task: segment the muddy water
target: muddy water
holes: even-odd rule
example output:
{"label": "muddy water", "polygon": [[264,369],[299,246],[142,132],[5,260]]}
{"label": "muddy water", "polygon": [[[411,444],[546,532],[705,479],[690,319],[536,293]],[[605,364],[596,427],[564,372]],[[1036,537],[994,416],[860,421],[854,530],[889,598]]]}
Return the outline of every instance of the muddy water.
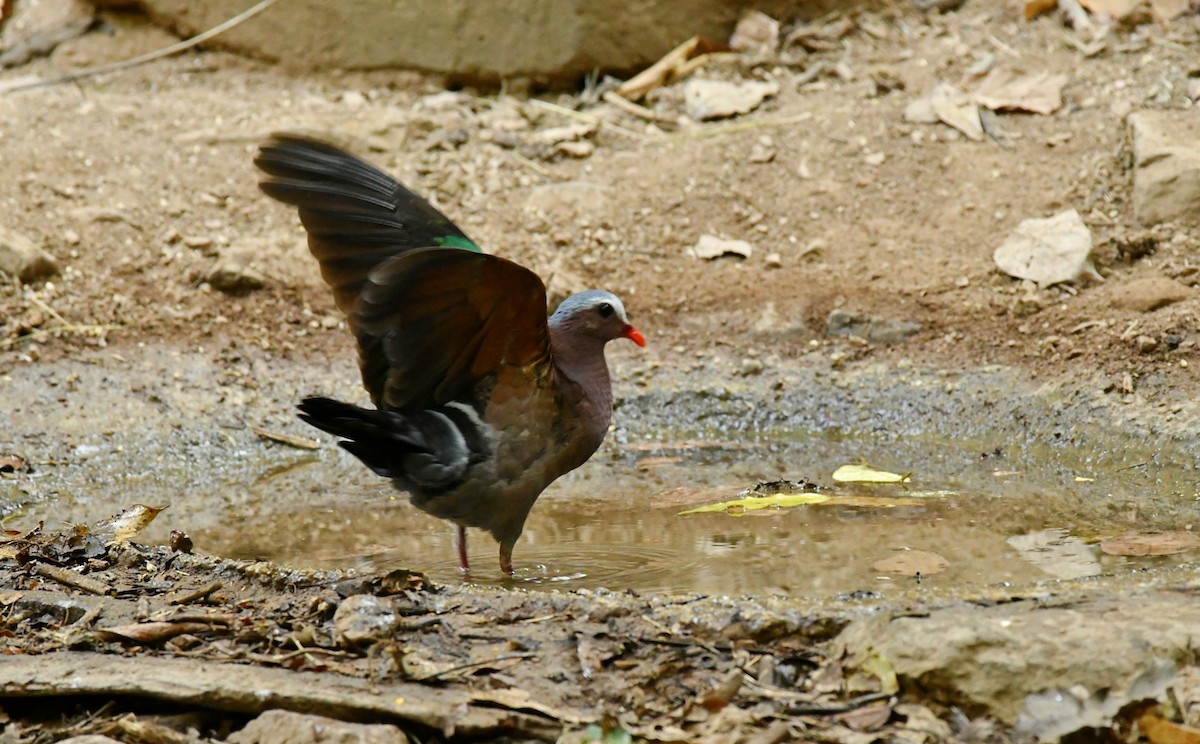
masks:
{"label": "muddy water", "polygon": [[[644,375],[656,393],[622,390],[614,432],[593,461],[548,489],[535,507],[515,551],[516,579],[502,580],[496,565],[496,545],[486,534],[471,533],[472,582],[533,588],[691,591],[735,595],[776,593],[821,597],[913,587],[912,576],[885,573],[875,563],[904,551],[923,550],[943,557],[946,570],[922,576],[922,588],[944,590],[1133,571],[1194,560],[1195,555],[1127,559],[1101,553],[1097,540],[1129,530],[1185,530],[1200,526],[1195,437],[1122,417],[1103,399],[1025,387],[1006,372],[934,373],[891,368],[850,374],[804,369],[785,371],[777,385],[747,380],[742,388],[705,387],[713,379]],[[34,473],[0,477],[0,512],[13,527],[97,521],[133,503],[172,504],[140,538],[162,543],[173,528],[188,532],[201,552],[271,560],[302,567],[341,567],[373,572],[412,567],[445,582],[459,582],[451,526],[415,511],[400,495],[325,438],[318,453],[296,450],[258,438],[252,425],[321,437],[295,422],[291,406],[307,390],[351,398],[358,395],[353,367],[248,360],[259,386],[247,391],[220,385],[223,367],[208,354],[147,350],[141,358],[83,360],[0,379],[0,451],[21,454],[36,465]],[[679,515],[684,509],[733,498],[756,481],[807,478],[835,495],[870,495],[871,506],[827,504],[747,512]],[[913,476],[908,486],[838,487],[830,476],[839,465],[861,461]],[[891,498],[916,499],[916,503],[888,506]]]}
{"label": "muddy water", "polygon": [[[1188,556],[1134,559],[1103,555],[1096,540],[1131,529],[1183,529],[1199,523],[1196,499],[1169,499],[1155,506],[1151,493],[1181,493],[1191,486],[1187,469],[1131,464],[1072,458],[1073,451],[1041,446],[1010,451],[982,450],[976,444],[915,437],[907,440],[777,431],[751,441],[690,438],[661,442],[630,439],[608,447],[597,460],[556,484],[537,504],[515,552],[518,577],[504,581],[497,569],[496,545],[485,533],[471,532],[472,582],[534,588],[606,588],[722,594],[777,594],[830,596],[858,591],[882,591],[914,582],[914,578],[875,570],[876,562],[903,551],[922,550],[943,556],[948,568],[920,580],[929,587],[953,587],[1088,576],[1177,563]],[[331,452],[264,479],[220,523],[192,532],[197,542],[213,552],[244,558],[257,557],[294,565],[383,571],[416,566],[441,582],[460,582],[451,528],[420,513],[345,455]],[[869,495],[869,507],[826,504],[733,513],[678,514],[689,507],[732,499],[759,479],[782,477],[815,481],[832,495]],[[829,475],[838,464],[860,460],[915,475],[906,486],[838,486]],[[308,493],[299,505],[288,495]]]}

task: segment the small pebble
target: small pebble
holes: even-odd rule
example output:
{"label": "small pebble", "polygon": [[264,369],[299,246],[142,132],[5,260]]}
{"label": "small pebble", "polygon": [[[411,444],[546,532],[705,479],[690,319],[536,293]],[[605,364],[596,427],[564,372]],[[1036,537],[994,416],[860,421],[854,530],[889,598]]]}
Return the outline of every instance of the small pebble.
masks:
{"label": "small pebble", "polygon": [[765,255],[765,263],[768,268],[778,268],[782,267],[782,260],[780,254],[775,252]]}
{"label": "small pebble", "polygon": [[1145,335],[1138,335],[1135,340],[1135,345],[1139,352],[1144,354],[1152,352],[1158,348],[1158,342],[1155,338]]}
{"label": "small pebble", "polygon": [[749,358],[744,358],[740,365],[739,374],[743,376],[749,376],[761,374],[764,369],[764,365],[760,360]]}

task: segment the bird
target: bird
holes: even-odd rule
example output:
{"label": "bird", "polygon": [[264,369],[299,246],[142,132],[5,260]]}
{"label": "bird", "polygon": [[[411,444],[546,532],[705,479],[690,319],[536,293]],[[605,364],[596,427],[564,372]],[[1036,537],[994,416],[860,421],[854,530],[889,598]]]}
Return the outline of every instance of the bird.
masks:
{"label": "bird", "polygon": [[437,208],[383,171],[338,146],[308,135],[276,132],[261,145],[253,162],[265,175],[258,185],[267,196],[297,209],[313,255],[356,341],[362,382],[374,408],[317,396],[304,398],[298,406],[301,420],[339,438],[338,444],[375,473],[389,479],[418,509],[455,524],[459,569],[468,575],[467,528],[484,529],[498,542],[500,571],[513,576],[512,553],[535,501],[554,480],[585,463],[603,442],[612,417],[612,389],[605,353],[607,342],[623,338],[645,348],[647,339],[631,324],[620,297],[594,288],[571,295],[547,317],[547,287],[531,269],[484,251]]}

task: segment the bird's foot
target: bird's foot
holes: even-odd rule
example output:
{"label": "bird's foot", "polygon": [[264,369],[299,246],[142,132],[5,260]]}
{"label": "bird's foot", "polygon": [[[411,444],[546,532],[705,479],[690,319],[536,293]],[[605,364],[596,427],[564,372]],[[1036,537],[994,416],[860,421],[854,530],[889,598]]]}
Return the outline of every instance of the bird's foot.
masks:
{"label": "bird's foot", "polygon": [[467,540],[465,527],[458,526],[456,536],[456,544],[458,555],[460,572],[465,576],[470,574],[470,566],[467,549]]}
{"label": "bird's foot", "polygon": [[507,576],[511,578],[514,574],[511,557],[512,547],[502,545],[500,551],[499,560],[501,571]]}

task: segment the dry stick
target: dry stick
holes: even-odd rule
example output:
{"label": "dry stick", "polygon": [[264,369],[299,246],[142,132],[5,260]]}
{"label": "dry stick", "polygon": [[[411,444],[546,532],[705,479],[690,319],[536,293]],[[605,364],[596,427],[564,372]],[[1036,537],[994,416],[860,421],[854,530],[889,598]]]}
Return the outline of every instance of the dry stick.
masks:
{"label": "dry stick", "polygon": [[672,134],[666,139],[698,139],[745,131],[791,125],[810,120],[813,116],[811,112],[804,112],[799,115],[781,118],[769,119],[760,119]]}
{"label": "dry stick", "polygon": [[223,587],[222,581],[215,581],[210,584],[171,600],[171,604],[179,605],[188,604],[207,597]]}
{"label": "dry stick", "polygon": [[108,584],[93,578],[47,564],[39,563],[33,571],[37,574],[52,579],[60,583],[94,594],[102,596],[111,594],[114,590]]}
{"label": "dry stick", "polygon": [[466,670],[479,667],[484,667],[490,664],[511,660],[534,658],[537,654],[530,652],[520,653],[500,656],[485,660],[463,664],[416,678],[413,681],[423,682],[443,679],[448,676]]}
{"label": "dry stick", "polygon": [[878,692],[863,695],[849,700],[840,705],[822,706],[803,706],[799,705],[788,707],[785,712],[791,715],[834,715],[847,712],[880,701],[887,700],[893,697],[896,693]]}
{"label": "dry stick", "polygon": [[0,92],[27,90],[70,82],[90,77],[128,69],[152,61],[170,56],[194,47],[240,24],[265,10],[279,0],[261,0],[245,11],[196,36],[161,49],[119,62],[96,66],[68,73],[57,77],[16,84],[6,88],[0,84]]}
{"label": "dry stick", "polygon": [[662,115],[644,106],[628,100],[614,91],[606,91],[602,96],[602,100],[631,115],[661,125],[675,125],[676,121],[670,117]]}

